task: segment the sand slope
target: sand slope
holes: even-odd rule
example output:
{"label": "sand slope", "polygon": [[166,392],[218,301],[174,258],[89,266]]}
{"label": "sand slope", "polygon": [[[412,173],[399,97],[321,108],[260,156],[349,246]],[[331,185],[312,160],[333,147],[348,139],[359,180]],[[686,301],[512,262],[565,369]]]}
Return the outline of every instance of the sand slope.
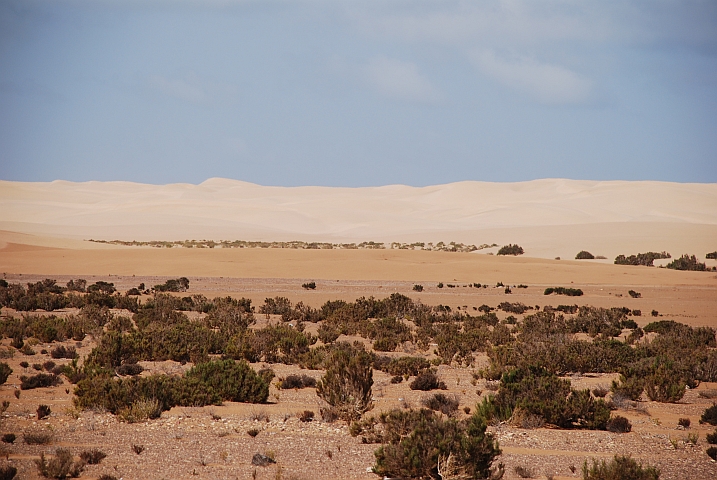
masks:
{"label": "sand slope", "polygon": [[660,182],[604,182],[549,179],[515,183],[463,182],[418,188],[398,185],[361,188],[297,187],[268,187],[226,179],[210,179],[199,185],[177,184],[159,186],[124,182],[69,182],[31,183],[0,181],[0,230],[83,239],[162,240],[205,239],[363,241],[459,241],[471,243],[494,243],[521,242],[530,255],[548,257],[574,255],[576,248],[594,248],[596,254],[636,253],[628,250],[666,249],[674,254],[690,252],[702,255],[717,248],[717,184],[684,184]]}

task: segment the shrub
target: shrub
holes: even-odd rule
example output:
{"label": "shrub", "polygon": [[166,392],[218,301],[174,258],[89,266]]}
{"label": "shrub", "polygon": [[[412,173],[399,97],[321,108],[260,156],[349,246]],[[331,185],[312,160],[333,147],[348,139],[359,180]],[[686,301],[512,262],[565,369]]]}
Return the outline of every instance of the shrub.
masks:
{"label": "shrub", "polygon": [[5,465],[0,465],[0,480],[13,480],[17,473],[17,468],[13,466],[8,464],[3,464]]}
{"label": "shrub", "polygon": [[709,447],[706,451],[706,454],[712,459],[716,461],[717,461],[717,447],[711,446],[713,447]]}
{"label": "shrub", "polygon": [[302,288],[309,290],[307,289],[310,289],[312,290],[316,289],[316,284],[313,280],[312,282],[310,282],[302,284]]}
{"label": "shrub", "polygon": [[4,384],[7,380],[9,376],[13,371],[9,366],[8,364],[4,362],[0,362],[0,385]]}
{"label": "shrub", "polygon": [[714,426],[717,425],[717,404],[713,404],[712,406],[707,408],[703,413],[700,420],[700,423],[707,423]]}
{"label": "shrub", "polygon": [[637,292],[633,290],[629,290],[628,293],[632,298],[641,298],[641,293]]}
{"label": "shrub", "polygon": [[23,438],[24,442],[28,445],[46,445],[52,442],[53,437],[51,432],[41,431],[28,431],[23,434]]}
{"label": "shrub", "polygon": [[78,357],[75,347],[66,347],[62,345],[53,348],[50,352],[50,356],[55,359],[63,359],[61,358],[73,359]]}
{"label": "shrub", "polygon": [[55,374],[40,373],[29,377],[24,375],[20,377],[21,383],[21,390],[24,390],[56,386],[62,383],[62,380]]}
{"label": "shrub", "polygon": [[422,292],[424,288],[423,286],[419,284],[415,284],[413,287],[413,291],[420,292]]}
{"label": "shrub", "polygon": [[84,451],[79,454],[79,457],[87,464],[93,465],[98,464],[107,456],[105,453],[98,449],[94,449],[90,450]]}
{"label": "shrub", "polygon": [[708,253],[707,253],[705,257],[707,259],[717,259],[717,251],[712,252]]}
{"label": "shrub", "polygon": [[[503,466],[493,467],[493,461],[502,453],[492,434],[486,432],[485,419],[476,414],[463,422],[452,418],[445,419],[428,410],[394,410],[386,413],[364,425],[369,438],[379,439],[385,444],[375,451],[376,463],[373,470],[376,474],[387,477],[412,478],[447,478],[460,472],[464,478],[501,478],[503,474]],[[352,427],[352,434],[357,434],[365,429]],[[373,427],[380,426],[384,433],[379,435]]]}
{"label": "shrub", "polygon": [[424,358],[420,357],[404,356],[403,357],[393,358],[386,364],[382,365],[377,368],[391,375],[398,376],[398,375],[415,376],[419,374],[422,371],[430,367],[430,362]]}
{"label": "shrub", "polygon": [[617,433],[626,433],[631,432],[632,426],[628,419],[622,416],[617,415],[617,416],[610,418],[606,425],[606,430],[610,432]]}
{"label": "shrub", "polygon": [[39,405],[36,411],[38,421],[39,420],[41,420],[47,417],[51,414],[51,409],[49,406],[45,405]]}
{"label": "shrub", "polygon": [[128,363],[121,365],[114,370],[118,375],[127,376],[131,376],[138,375],[144,371],[144,369],[141,365],[134,363]]}
{"label": "shrub", "polygon": [[371,400],[373,380],[372,360],[370,355],[364,351],[358,351],[353,354],[341,349],[333,352],[326,362],[327,366],[325,375],[321,378],[317,385],[316,392],[318,396],[335,409],[339,417],[348,422],[360,418],[362,414],[374,407]]}
{"label": "shrub", "polygon": [[421,403],[426,407],[434,411],[438,411],[446,415],[450,416],[457,412],[459,403],[458,398],[453,395],[448,396],[442,393],[437,393],[421,401],[423,402]]}
{"label": "shrub", "polygon": [[689,418],[679,418],[678,421],[678,425],[684,428],[689,428],[691,424],[691,422]]}
{"label": "shrub", "polygon": [[677,270],[700,271],[706,271],[706,264],[698,262],[695,255],[688,255],[686,254],[681,257],[671,262],[665,266],[668,268]]}
{"label": "shrub", "polygon": [[533,308],[523,304],[519,302],[515,303],[505,302],[501,302],[497,308],[508,313],[521,314],[525,313],[528,310]]}
{"label": "shrub", "polygon": [[301,422],[311,422],[314,418],[315,414],[313,411],[309,410],[304,410],[306,411],[301,412],[298,417]]}
{"label": "shrub", "polygon": [[544,290],[544,295],[549,295],[554,293],[559,295],[574,296],[583,296],[583,290],[579,289],[560,287],[549,287]]}
{"label": "shrub", "polygon": [[133,450],[135,454],[140,455],[145,449],[146,448],[142,445],[133,444],[132,446],[132,450]]}
{"label": "shrub", "polygon": [[660,475],[660,470],[652,466],[648,466],[644,467],[629,456],[622,456],[616,455],[609,463],[602,459],[599,463],[593,459],[592,467],[588,467],[587,460],[583,466],[583,480],[658,480]]}
{"label": "shrub", "polygon": [[390,381],[391,384],[398,384],[403,382],[403,376],[399,375],[395,375],[397,376],[393,376]]}
{"label": "shrub", "polygon": [[709,444],[717,444],[717,429],[714,429],[716,430],[712,433],[710,433],[706,434],[706,439]]}
{"label": "shrub", "polygon": [[154,290],[158,292],[184,292],[189,289],[190,281],[186,277],[182,277],[178,279],[172,279],[168,280],[163,284],[154,286]]}
{"label": "shrub", "polygon": [[69,449],[57,448],[55,456],[48,462],[43,451],[41,454],[40,459],[35,461],[40,474],[46,478],[64,479],[65,478],[76,478],[80,476],[84,468],[84,461],[75,462],[73,457]]}
{"label": "shrub", "polygon": [[4,444],[5,443],[13,444],[16,439],[16,435],[13,433],[2,434],[1,440]]}
{"label": "shrub", "polygon": [[260,430],[255,428],[254,428],[247,431],[247,434],[252,437],[256,437],[260,432]]}
{"label": "shrub", "polygon": [[581,260],[582,259],[593,259],[595,258],[594,255],[587,251],[583,251],[585,250],[581,251],[576,255],[575,259]]}
{"label": "shrub", "polygon": [[535,477],[535,473],[531,468],[522,466],[518,465],[514,467],[514,472],[521,478],[533,478]]}
{"label": "shrub", "polygon": [[119,479],[115,476],[108,474],[103,474],[98,477],[98,480],[117,480]]}
{"label": "shrub", "polygon": [[518,255],[522,255],[524,252],[523,248],[516,244],[510,244],[505,246],[501,247],[497,253],[497,255],[512,255],[516,256]]}
{"label": "shrub", "polygon": [[436,374],[429,370],[425,370],[417,375],[415,379],[409,384],[409,388],[412,390],[428,391],[437,389],[446,390],[447,386],[444,382],[439,380]]}
{"label": "shrub", "polygon": [[619,265],[652,266],[655,259],[667,259],[671,258],[670,254],[664,251],[660,253],[654,252],[639,253],[636,255],[624,256],[626,255],[618,255],[615,259],[614,263]]}
{"label": "shrub", "polygon": [[282,389],[298,389],[310,387],[316,387],[317,382],[314,378],[304,374],[302,375],[289,375],[281,382],[280,387]]}
{"label": "shrub", "polygon": [[117,412],[117,416],[118,420],[128,423],[139,423],[151,419],[155,419],[161,417],[162,407],[159,401],[155,399],[143,399],[141,400],[137,400],[127,407],[123,408]]}

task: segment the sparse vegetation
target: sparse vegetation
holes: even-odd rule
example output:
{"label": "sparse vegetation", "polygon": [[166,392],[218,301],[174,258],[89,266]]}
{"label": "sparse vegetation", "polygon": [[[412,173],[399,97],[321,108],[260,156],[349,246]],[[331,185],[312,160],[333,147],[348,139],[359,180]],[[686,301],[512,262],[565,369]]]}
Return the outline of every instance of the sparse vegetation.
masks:
{"label": "sparse vegetation", "polygon": [[619,255],[615,258],[614,263],[619,265],[652,266],[654,265],[654,260],[659,259],[667,259],[671,258],[670,254],[664,251],[660,253],[654,252],[639,253],[636,255],[624,256],[626,255]]}
{"label": "sparse vegetation", "polygon": [[690,255],[686,254],[681,257],[676,259],[669,263],[664,267],[677,270],[698,271],[706,271],[706,264],[700,262],[696,259],[695,255]]}
{"label": "sparse vegetation", "polygon": [[544,295],[549,295],[554,293],[559,295],[574,296],[583,296],[583,290],[579,289],[560,287],[549,287],[544,290]]}
{"label": "sparse vegetation", "polygon": [[496,255],[512,255],[514,256],[521,255],[525,252],[522,247],[516,244],[510,244],[501,247],[498,251]]}
{"label": "sparse vegetation", "polygon": [[607,462],[604,459],[599,462],[593,460],[592,466],[588,467],[587,460],[583,466],[583,480],[658,480],[660,476],[660,470],[652,466],[644,466],[628,456],[622,456],[616,455],[611,461]]}
{"label": "sparse vegetation", "polygon": [[371,356],[363,350],[352,352],[340,349],[333,352],[327,362],[326,372],[317,385],[317,395],[327,403],[335,410],[338,417],[348,422],[358,419],[364,413],[374,407],[371,398],[373,379],[373,374],[371,366]]}
{"label": "sparse vegetation", "polygon": [[58,448],[54,456],[48,461],[45,456],[44,452],[40,454],[40,459],[35,461],[40,475],[46,478],[62,479],[69,478],[75,478],[79,477],[84,469],[84,461],[75,461],[69,449],[62,448]]}

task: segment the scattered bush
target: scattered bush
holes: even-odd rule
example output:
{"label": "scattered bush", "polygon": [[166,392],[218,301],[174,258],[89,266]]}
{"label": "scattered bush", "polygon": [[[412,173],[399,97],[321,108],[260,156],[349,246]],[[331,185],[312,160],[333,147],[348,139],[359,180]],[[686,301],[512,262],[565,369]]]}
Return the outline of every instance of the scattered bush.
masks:
{"label": "scattered bush", "polygon": [[144,368],[140,365],[136,363],[125,363],[116,368],[115,371],[118,375],[125,376],[131,376],[138,375],[144,371]]}
{"label": "scattered bush", "polygon": [[190,281],[186,277],[182,277],[178,279],[172,279],[168,280],[163,284],[154,286],[154,290],[158,292],[184,292],[189,289]]}
{"label": "scattered bush", "polygon": [[436,374],[429,370],[425,370],[417,375],[415,379],[409,384],[409,388],[412,390],[428,391],[437,389],[446,390],[447,386],[444,382],[439,380]]}
{"label": "scattered bush", "polygon": [[456,413],[458,409],[459,402],[457,397],[453,395],[446,395],[442,393],[437,393],[421,401],[424,406],[434,411],[437,411],[450,416]]}
{"label": "scattered bush", "polygon": [[717,444],[717,429],[714,429],[716,430],[712,433],[710,433],[706,434],[706,439],[709,444]]}
{"label": "scattered bush", "polygon": [[505,246],[501,247],[497,253],[497,255],[512,255],[516,256],[518,255],[522,255],[524,252],[523,248],[516,244],[510,244]]}
{"label": "scattered bush", "polygon": [[55,359],[63,359],[61,358],[73,359],[78,357],[75,347],[66,347],[62,345],[53,348],[50,352],[50,356]]}
{"label": "scattered bush", "polygon": [[299,420],[302,422],[311,422],[314,418],[315,414],[313,411],[309,410],[305,410],[298,415]]}
{"label": "scattered bush", "polygon": [[428,369],[430,366],[430,362],[424,358],[420,357],[405,356],[391,359],[388,363],[378,366],[377,368],[391,375],[398,376],[416,376],[422,371]]}
{"label": "scattered bush", "polygon": [[95,465],[100,463],[107,455],[99,449],[93,449],[91,450],[84,451],[79,454],[79,456],[86,464]]}
{"label": "scattered bush", "polygon": [[1,440],[4,444],[5,443],[13,444],[16,439],[16,435],[13,433],[2,434]]}
{"label": "scattered bush", "polygon": [[679,418],[678,421],[678,425],[684,428],[689,428],[691,424],[691,422],[689,418]]}
{"label": "scattered bush", "polygon": [[24,442],[28,445],[46,445],[52,442],[53,437],[51,432],[41,431],[28,431],[23,434],[23,438]]}
{"label": "scattered bush", "polygon": [[254,428],[247,431],[247,434],[252,437],[256,437],[260,432],[260,430],[255,428]]}
{"label": "scattered bush", "polygon": [[316,284],[313,280],[312,282],[310,282],[302,284],[302,288],[309,290],[309,289],[313,290],[316,289]]}
{"label": "scattered bush", "polygon": [[21,383],[21,390],[26,390],[38,388],[42,388],[56,386],[62,383],[62,380],[55,374],[40,373],[29,377],[24,375],[20,377]]}
{"label": "scattered bush", "polygon": [[714,426],[717,425],[717,404],[713,404],[712,406],[707,408],[703,413],[700,420],[700,424],[706,423]]}
{"label": "scattered bush", "polygon": [[84,461],[75,462],[73,457],[69,449],[62,448],[58,448],[54,457],[47,462],[44,452],[41,454],[40,459],[35,461],[39,471],[40,475],[46,478],[62,479],[69,478],[75,478],[79,477],[84,469]]}
{"label": "scattered bush", "polygon": [[575,259],[581,260],[584,259],[593,259],[595,258],[594,255],[587,251],[583,251],[585,250],[581,251],[576,255]]}
{"label": "scattered bush", "polygon": [[399,375],[395,375],[397,376],[393,376],[390,381],[391,384],[398,384],[403,382],[403,376]]}
{"label": "scattered bush", "polygon": [[619,265],[652,266],[655,259],[667,259],[671,258],[670,254],[664,251],[660,253],[655,252],[639,253],[636,255],[631,255],[627,257],[624,255],[618,255],[615,259],[614,263]]}
{"label": "scattered bush", "polygon": [[519,465],[518,465],[514,467],[514,472],[521,478],[534,478],[536,474],[535,473],[531,468]]}
{"label": "scattered bush", "polygon": [[141,445],[133,444],[132,447],[133,452],[138,455],[142,453],[145,449],[145,447]]}
{"label": "scattered bush", "polygon": [[422,292],[424,288],[423,286],[419,284],[415,284],[413,287],[413,291],[420,292]]}
{"label": "scattered bush", "polygon": [[706,454],[713,460],[717,461],[717,447],[711,446],[713,447],[709,447],[706,451]]}
{"label": "scattered bush", "polygon": [[307,375],[303,374],[304,375],[289,375],[281,382],[280,387],[282,389],[299,389],[308,387],[312,388],[316,387],[316,379]]}
{"label": "scattered bush", "polygon": [[695,255],[688,255],[686,254],[681,257],[674,260],[666,265],[665,267],[670,269],[692,271],[706,271],[706,264],[698,262]]}
{"label": "scattered bush", "polygon": [[641,298],[641,293],[637,292],[633,290],[629,290],[628,293],[632,298]]}
{"label": "scattered bush", "polygon": [[617,416],[610,418],[606,425],[606,430],[610,432],[617,433],[626,433],[631,432],[632,426],[628,419],[622,416],[617,415]]}
{"label": "scattered bush", "polygon": [[544,290],[544,295],[549,295],[554,293],[559,295],[574,296],[583,296],[583,290],[579,289],[560,287],[549,287]]}
{"label": "scattered bush", "polygon": [[593,460],[592,466],[588,467],[587,460],[583,466],[583,480],[658,480],[660,476],[660,470],[652,466],[648,466],[644,467],[629,456],[621,456],[617,455],[609,462],[602,460],[599,462]]}
{"label": "scattered bush", "polygon": [[47,417],[51,414],[51,409],[49,406],[45,405],[39,405],[36,411],[38,421],[39,420],[41,420]]}
{"label": "scattered bush", "polygon": [[327,361],[326,373],[318,383],[316,389],[317,395],[332,407],[340,418],[348,422],[360,418],[362,414],[374,407],[371,400],[373,380],[372,360],[370,355],[364,351],[358,351],[353,354],[345,350],[335,350]]}
{"label": "scattered bush", "polygon": [[17,468],[11,465],[7,464],[2,464],[4,465],[0,465],[0,480],[13,480],[17,473]]}
{"label": "scattered bush", "polygon": [[708,259],[713,259],[713,260],[717,259],[717,251],[713,252],[711,252],[706,254],[705,258]]}
{"label": "scattered bush", "polygon": [[410,478],[438,478],[439,473],[444,479],[461,471],[464,478],[501,478],[503,474],[503,465],[493,467],[493,461],[502,453],[492,434],[486,432],[486,423],[484,418],[476,414],[463,421],[442,417],[429,410],[397,410],[382,413],[378,418],[372,418],[359,424],[352,425],[351,432],[354,436],[361,434],[365,443],[372,442],[385,444],[375,451],[376,463],[373,470],[376,474],[387,477]]}
{"label": "scattered bush", "polygon": [[0,385],[4,384],[7,380],[9,376],[13,371],[9,366],[8,364],[4,362],[0,362]]}

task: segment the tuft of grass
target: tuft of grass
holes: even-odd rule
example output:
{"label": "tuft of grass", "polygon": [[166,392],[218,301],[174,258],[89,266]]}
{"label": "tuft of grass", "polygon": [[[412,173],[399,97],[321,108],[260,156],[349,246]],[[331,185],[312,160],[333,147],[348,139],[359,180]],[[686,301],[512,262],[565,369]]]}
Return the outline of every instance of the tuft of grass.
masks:
{"label": "tuft of grass", "polygon": [[98,464],[107,456],[105,453],[98,449],[91,449],[93,450],[82,451],[79,456],[82,460],[87,464],[93,465]]}
{"label": "tuft of grass", "polygon": [[247,434],[252,437],[256,437],[260,432],[260,430],[255,428],[254,428],[247,431]]}
{"label": "tuft of grass", "polygon": [[28,445],[46,445],[51,443],[53,439],[53,436],[51,432],[39,431],[28,431],[23,434],[23,438],[24,442]]}
{"label": "tuft of grass", "polygon": [[535,478],[535,472],[531,468],[519,465],[514,467],[514,472],[521,478]]}

